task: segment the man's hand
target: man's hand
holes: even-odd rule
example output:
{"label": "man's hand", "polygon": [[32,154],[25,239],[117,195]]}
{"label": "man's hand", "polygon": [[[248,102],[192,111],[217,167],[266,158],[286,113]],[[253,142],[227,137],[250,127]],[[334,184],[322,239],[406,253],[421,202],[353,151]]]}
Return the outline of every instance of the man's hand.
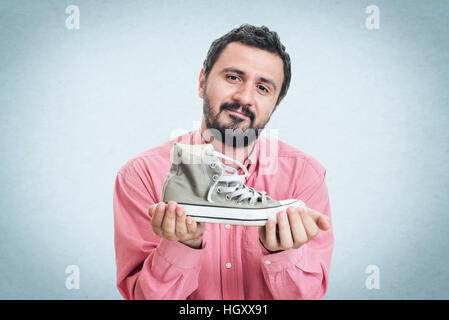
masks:
{"label": "man's hand", "polygon": [[169,201],[168,204],[162,202],[149,208],[149,215],[152,217],[151,222],[153,231],[159,236],[168,240],[173,240],[178,241],[190,247],[198,249],[201,248],[202,242],[202,237],[205,227],[205,223],[196,223],[193,218],[185,215],[185,209],[178,205],[173,201]]}
{"label": "man's hand", "polygon": [[278,231],[274,222],[275,221],[269,219],[264,227],[259,227],[259,238],[264,247],[271,252],[281,251],[293,248],[299,248],[303,245],[311,240],[318,234],[320,230],[327,231],[330,227],[330,222],[327,216],[312,209],[308,208],[304,209],[291,206],[292,207],[288,207],[287,212],[281,211],[277,213]]}

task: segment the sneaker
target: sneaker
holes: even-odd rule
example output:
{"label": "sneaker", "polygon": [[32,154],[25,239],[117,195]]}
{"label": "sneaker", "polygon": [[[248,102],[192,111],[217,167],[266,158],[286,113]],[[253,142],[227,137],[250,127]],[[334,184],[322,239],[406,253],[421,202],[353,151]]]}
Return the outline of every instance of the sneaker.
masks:
{"label": "sneaker", "polygon": [[[245,179],[249,173],[243,164],[216,151],[211,144],[192,145],[175,143],[172,152],[173,162],[164,184],[162,194],[163,202],[175,201],[186,210],[186,214],[192,217],[198,222],[218,223],[249,226],[264,226],[269,218],[276,222],[277,211],[286,210],[289,206],[302,207],[306,205],[300,200],[294,199],[275,201],[263,191],[258,191],[245,185]],[[225,159],[235,163],[243,170],[244,174],[239,174],[237,169],[224,165],[220,159]]]}

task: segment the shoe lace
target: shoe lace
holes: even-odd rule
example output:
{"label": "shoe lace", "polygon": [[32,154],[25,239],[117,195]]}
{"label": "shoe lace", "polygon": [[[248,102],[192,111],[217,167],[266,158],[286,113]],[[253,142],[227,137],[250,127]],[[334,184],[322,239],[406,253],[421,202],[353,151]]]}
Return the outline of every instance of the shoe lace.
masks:
{"label": "shoe lace", "polygon": [[220,192],[226,193],[226,199],[231,200],[238,196],[237,203],[241,203],[245,200],[248,200],[250,205],[254,205],[260,197],[262,204],[267,203],[266,192],[264,191],[259,192],[252,188],[245,185],[245,179],[248,174],[248,171],[246,167],[238,161],[224,155],[213,150],[208,150],[208,155],[222,158],[235,163],[244,171],[243,175],[238,174],[237,169],[226,165],[219,161],[214,162],[221,170],[220,175],[214,177],[214,183],[209,190],[207,199],[209,202],[213,202],[211,198],[214,190],[219,182],[226,182],[226,187],[220,185]]}

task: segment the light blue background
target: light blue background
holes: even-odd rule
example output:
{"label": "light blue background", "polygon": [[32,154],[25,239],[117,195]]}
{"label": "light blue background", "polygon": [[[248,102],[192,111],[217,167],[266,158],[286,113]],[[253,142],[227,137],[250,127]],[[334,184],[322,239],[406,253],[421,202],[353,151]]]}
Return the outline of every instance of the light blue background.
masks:
{"label": "light blue background", "polygon": [[[292,80],[289,92],[267,128],[278,129],[280,139],[314,156],[326,167],[334,226],[335,244],[327,299],[449,299],[448,242],[449,218],[449,129],[448,83],[449,65],[448,1],[125,1],[11,1],[0,1],[0,251],[0,299],[120,299],[115,282],[115,257],[113,243],[112,191],[117,170],[131,157],[169,139],[175,130],[192,130],[201,118],[202,101],[198,96],[198,76],[211,41],[243,23],[265,25],[278,32],[292,58]],[[380,7],[380,30],[369,30],[365,27],[366,7],[371,4]],[[70,3],[80,7],[80,30],[67,30],[65,9]],[[67,265],[77,265],[80,269],[80,290],[68,290],[65,286]],[[365,268],[374,264],[380,269],[380,290],[367,290]]]}

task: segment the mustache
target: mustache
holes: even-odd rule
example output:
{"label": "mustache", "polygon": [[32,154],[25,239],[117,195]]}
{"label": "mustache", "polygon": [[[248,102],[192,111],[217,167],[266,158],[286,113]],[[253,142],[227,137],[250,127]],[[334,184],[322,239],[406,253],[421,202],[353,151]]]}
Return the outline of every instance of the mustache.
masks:
{"label": "mustache", "polygon": [[241,105],[237,103],[223,103],[220,108],[221,110],[219,111],[227,110],[225,109],[232,110],[239,110],[246,115],[252,120],[254,119],[254,115],[252,111],[251,111],[249,107]]}

